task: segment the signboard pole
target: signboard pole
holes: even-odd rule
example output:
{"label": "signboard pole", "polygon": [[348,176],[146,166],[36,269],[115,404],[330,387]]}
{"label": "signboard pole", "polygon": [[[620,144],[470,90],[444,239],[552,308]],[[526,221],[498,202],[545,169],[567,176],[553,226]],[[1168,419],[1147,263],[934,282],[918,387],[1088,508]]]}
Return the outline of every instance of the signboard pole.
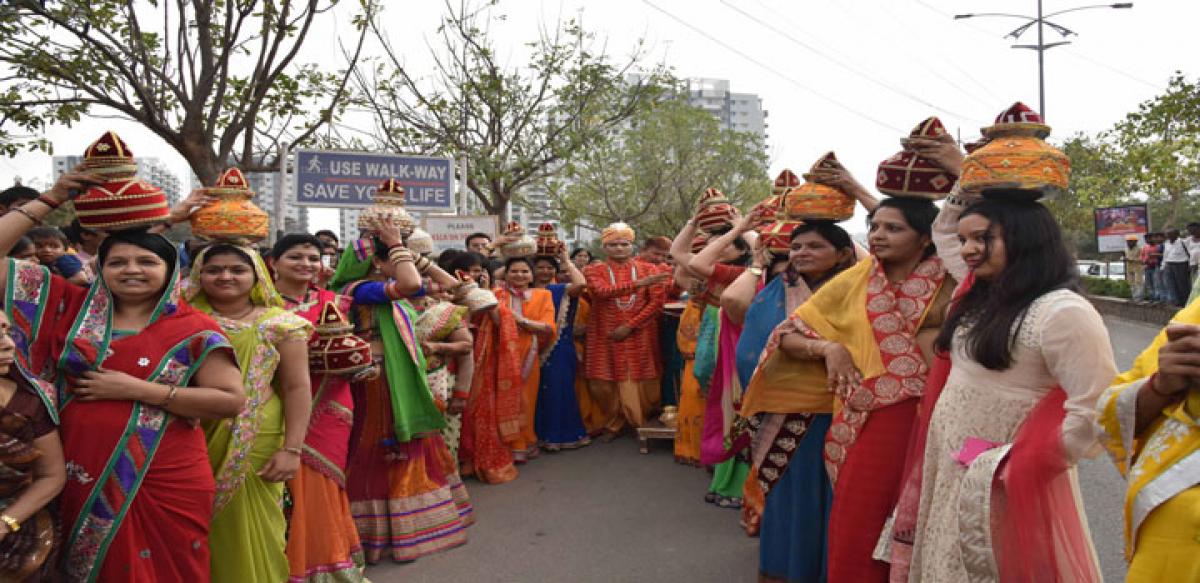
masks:
{"label": "signboard pole", "polygon": [[278,152],[279,164],[279,179],[274,202],[273,222],[275,227],[272,231],[270,241],[272,245],[283,236],[285,229],[285,202],[290,182],[287,178],[288,143],[280,143]]}

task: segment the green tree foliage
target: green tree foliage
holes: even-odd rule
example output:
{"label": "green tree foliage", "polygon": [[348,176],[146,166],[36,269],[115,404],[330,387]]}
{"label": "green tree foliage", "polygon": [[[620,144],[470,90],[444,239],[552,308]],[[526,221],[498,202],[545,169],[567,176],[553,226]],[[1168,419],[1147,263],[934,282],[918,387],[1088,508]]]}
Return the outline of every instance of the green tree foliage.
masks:
{"label": "green tree foliage", "polygon": [[1129,114],[1110,131],[1108,136],[1120,149],[1124,165],[1137,192],[1144,193],[1150,202],[1152,218],[1158,228],[1178,227],[1197,218],[1195,195],[1200,189],[1200,84],[1188,80],[1179,72],[1170,79],[1165,92],[1139,105],[1138,110]]}
{"label": "green tree foliage", "polygon": [[0,153],[12,155],[23,148],[50,149],[42,134],[49,124],[71,125],[85,115],[115,115],[143,124],[180,153],[204,183],[213,183],[226,163],[234,162],[249,170],[273,167],[280,142],[303,143],[340,111],[348,80],[366,38],[365,22],[374,9],[371,0],[360,0],[357,45],[349,48],[347,69],[334,73],[295,60],[298,52],[308,39],[314,19],[332,9],[339,0],[213,0],[132,2],[112,0],[64,1],[12,0],[0,3],[0,141]]}
{"label": "green tree foliage", "polygon": [[669,98],[634,116],[626,129],[594,144],[565,165],[562,172],[546,184],[552,200],[556,201],[563,222],[599,229],[614,221],[624,221],[635,227],[640,234],[673,236],[692,215],[698,197],[707,187],[716,187],[726,194],[737,207],[745,208],[769,195],[770,187],[764,143],[757,135],[723,130],[712,114],[687,104],[683,99]]}
{"label": "green tree foliage", "polygon": [[[523,189],[538,182],[653,102],[660,92],[661,67],[642,72],[635,82],[627,82],[629,73],[635,73],[644,55],[640,43],[629,56],[618,62],[596,46],[594,37],[573,19],[545,28],[539,39],[511,49],[498,50],[488,25],[505,17],[493,13],[491,2],[479,8],[467,2],[453,7],[448,1],[436,48],[432,48],[435,69],[428,76],[408,69],[386,35],[396,27],[377,27],[378,19],[371,21],[372,30],[384,48],[384,56],[355,75],[355,105],[371,114],[375,127],[364,137],[350,140],[347,146],[467,157],[466,187],[490,214],[506,215],[509,201]],[[528,59],[514,58],[518,65],[506,66],[510,51],[528,51]]]}
{"label": "green tree foliage", "polygon": [[1068,240],[1080,255],[1089,256],[1096,252],[1093,212],[1095,208],[1125,204],[1148,203],[1152,226],[1156,231],[1179,226],[1200,218],[1200,201],[1196,195],[1200,190],[1200,85],[1177,74],[1170,79],[1165,92],[1146,101],[1107,131],[1091,136],[1080,134],[1071,137],[1060,146],[1071,159],[1071,179],[1068,194],[1045,202],[1056,217]]}
{"label": "green tree foliage", "polygon": [[1118,149],[1110,142],[1078,133],[1059,146],[1071,159],[1071,179],[1068,191],[1061,196],[1044,201],[1054,215],[1063,231],[1068,244],[1072,245],[1077,254],[1090,255],[1097,252],[1094,223],[1094,209],[1118,205],[1127,201],[1131,186]]}

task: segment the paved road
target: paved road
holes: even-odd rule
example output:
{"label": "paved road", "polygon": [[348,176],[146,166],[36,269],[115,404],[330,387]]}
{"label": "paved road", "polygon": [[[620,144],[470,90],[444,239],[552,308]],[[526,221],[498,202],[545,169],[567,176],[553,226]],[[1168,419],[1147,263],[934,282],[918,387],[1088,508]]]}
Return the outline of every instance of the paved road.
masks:
{"label": "paved road", "polygon": [[[745,537],[737,526],[737,511],[716,508],[701,501],[709,479],[705,471],[675,464],[666,446],[658,445],[650,455],[639,455],[634,441],[625,439],[608,444],[596,444],[578,451],[545,456],[522,468],[519,480],[495,487],[468,482],[478,519],[467,546],[404,565],[386,564],[370,568],[367,575],[375,582],[437,583],[480,582],[515,583],[556,581],[618,583],[651,581],[701,583],[754,582],[757,566],[757,540]],[[1081,464],[1080,479],[1092,532],[1107,582],[1121,581],[1124,577],[1121,543],[1122,480],[1105,457]],[[1154,327],[1113,319],[1108,324],[1119,367],[1127,367],[1158,331]]]}

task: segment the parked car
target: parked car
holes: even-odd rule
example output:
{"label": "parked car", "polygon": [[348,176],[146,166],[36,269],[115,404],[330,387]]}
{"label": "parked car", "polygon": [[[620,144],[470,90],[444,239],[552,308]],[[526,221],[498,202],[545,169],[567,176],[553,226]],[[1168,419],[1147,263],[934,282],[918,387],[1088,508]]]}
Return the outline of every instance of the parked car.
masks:
{"label": "parked car", "polygon": [[1123,261],[1078,260],[1076,263],[1080,276],[1085,276],[1103,278],[1114,280],[1125,280],[1125,265]]}

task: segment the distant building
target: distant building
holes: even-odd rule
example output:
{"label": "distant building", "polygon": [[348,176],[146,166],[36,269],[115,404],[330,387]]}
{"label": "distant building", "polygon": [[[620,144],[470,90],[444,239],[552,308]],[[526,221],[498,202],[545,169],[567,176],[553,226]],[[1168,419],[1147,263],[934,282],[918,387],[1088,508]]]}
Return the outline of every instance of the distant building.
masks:
{"label": "distant building", "polygon": [[344,245],[351,241],[358,239],[360,234],[357,222],[361,213],[361,209],[342,208],[340,211],[340,232],[339,234],[340,242]]}
{"label": "distant building", "polygon": [[[181,183],[178,176],[157,158],[151,157],[135,157],[138,168],[138,176],[144,180],[162,189],[171,205],[178,203],[182,198],[184,194],[181,189]],[[83,156],[71,155],[67,156],[54,156],[52,160],[52,174],[55,181],[62,175],[84,161]]]}
{"label": "distant building", "polygon": [[762,99],[754,93],[731,93],[729,80],[701,78],[687,79],[687,99],[689,104],[709,112],[719,120],[723,129],[759,135],[765,141],[768,137],[766,119],[769,113],[762,107]]}

